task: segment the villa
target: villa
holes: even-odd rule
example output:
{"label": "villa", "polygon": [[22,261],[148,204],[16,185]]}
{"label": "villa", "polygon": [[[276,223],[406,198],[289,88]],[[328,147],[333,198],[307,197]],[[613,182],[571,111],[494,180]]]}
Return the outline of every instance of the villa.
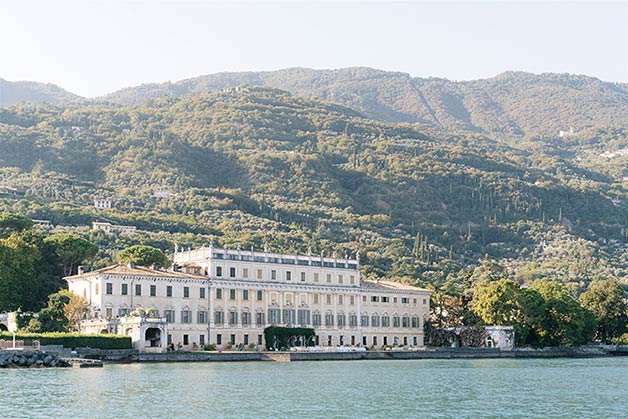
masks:
{"label": "villa", "polygon": [[270,253],[266,251],[216,248],[211,246],[195,250],[175,251],[173,270],[166,270],[128,265],[116,265],[91,272],[81,272],[77,275],[66,277],[71,291],[85,298],[90,304],[90,318],[82,323],[82,330],[87,333],[119,333],[131,335],[136,347],[143,351],[164,351],[167,345],[189,350],[211,344],[222,350],[239,345],[260,347],[264,345],[264,329],[270,326],[307,327],[315,330],[314,344],[321,346],[357,346],[378,348],[385,346],[423,347],[423,327],[429,316],[430,291],[396,282],[364,280],[360,278],[359,259],[331,257],[295,254]]}

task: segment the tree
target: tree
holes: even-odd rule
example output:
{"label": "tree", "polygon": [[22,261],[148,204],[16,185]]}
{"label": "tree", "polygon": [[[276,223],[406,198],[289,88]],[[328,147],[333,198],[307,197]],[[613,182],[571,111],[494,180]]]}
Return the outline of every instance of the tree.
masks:
{"label": "tree", "polygon": [[67,290],[63,290],[59,293],[69,297],[68,301],[63,307],[64,314],[68,321],[68,329],[71,331],[80,331],[80,323],[85,317],[85,316],[89,311],[89,305],[86,299]]}
{"label": "tree", "polygon": [[538,280],[530,287],[539,292],[545,302],[544,317],[539,332],[540,344],[547,346],[556,346],[560,345],[575,346],[590,342],[594,336],[597,326],[593,314],[588,310],[582,307],[579,302],[570,295],[565,287],[559,283],[545,280]]}
{"label": "tree", "polygon": [[5,237],[5,238],[14,233],[18,233],[28,229],[32,228],[33,224],[32,220],[26,217],[20,215],[4,212],[0,214],[0,237]]}
{"label": "tree", "polygon": [[477,284],[473,292],[473,299],[471,304],[474,311],[481,318],[483,322],[489,325],[512,325],[517,323],[519,310],[519,285],[513,281],[508,279],[503,279],[494,281],[484,280]]}
{"label": "tree", "polygon": [[48,306],[37,313],[37,316],[30,321],[26,331],[39,333],[44,332],[67,332],[69,323],[64,310],[66,305],[70,302],[71,293],[65,290],[60,292],[50,295],[48,301]]}
{"label": "tree", "polygon": [[64,276],[69,276],[76,272],[77,266],[86,259],[93,257],[98,253],[98,247],[92,243],[76,235],[69,233],[52,234],[43,241],[54,246],[56,254],[60,257],[63,267],[63,272]]}
{"label": "tree", "polygon": [[589,287],[580,297],[580,301],[583,307],[584,307],[592,312],[598,325],[597,334],[602,341],[607,342],[614,338],[618,337],[625,332],[628,324],[628,319],[627,306],[623,297],[623,290],[617,282],[612,280],[597,280],[590,283]]}
{"label": "tree", "polygon": [[170,260],[158,249],[151,246],[141,245],[134,245],[122,250],[118,255],[118,261],[125,263],[133,263],[140,266],[147,266],[156,265],[160,267],[165,268],[171,265]]}
{"label": "tree", "polygon": [[37,247],[30,244],[25,241],[17,234],[13,234],[5,239],[0,239],[0,311],[13,311],[20,308],[26,311],[39,309],[37,298],[36,269],[40,258]]}

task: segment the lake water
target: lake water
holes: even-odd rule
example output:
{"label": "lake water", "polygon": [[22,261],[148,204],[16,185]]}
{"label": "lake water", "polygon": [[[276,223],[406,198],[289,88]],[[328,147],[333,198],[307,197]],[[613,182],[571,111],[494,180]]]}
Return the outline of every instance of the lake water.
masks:
{"label": "lake water", "polygon": [[345,361],[276,363],[270,362],[107,365],[100,369],[21,369],[1,370],[0,417],[4,419],[23,418],[114,418],[118,419],[167,418],[410,418],[628,418],[628,358],[569,359],[410,360],[406,361]]}

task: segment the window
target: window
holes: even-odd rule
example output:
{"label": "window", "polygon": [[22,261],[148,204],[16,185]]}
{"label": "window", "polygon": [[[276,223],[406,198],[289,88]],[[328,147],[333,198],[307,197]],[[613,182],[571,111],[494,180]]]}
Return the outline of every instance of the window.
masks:
{"label": "window", "polygon": [[185,286],[183,289],[183,298],[189,298],[190,292],[189,287]]}
{"label": "window", "polygon": [[229,275],[231,278],[235,278],[236,276],[236,268],[234,267],[230,267],[230,271]]}
{"label": "window", "polygon": [[362,315],[361,318],[361,326],[364,327],[368,327],[369,325],[369,316],[367,315]]}
{"label": "window", "polygon": [[199,298],[204,299],[206,298],[206,289],[203,287],[202,286],[199,290]]}
{"label": "window", "polygon": [[355,305],[355,296],[350,296],[350,305]]}
{"label": "window", "polygon": [[321,315],[317,313],[314,313],[312,317],[312,322],[313,326],[320,326],[321,324]]}
{"label": "window", "polygon": [[107,307],[106,310],[106,318],[108,318],[108,319],[113,317],[113,311],[111,307]]}
{"label": "window", "polygon": [[396,305],[398,299],[396,298],[398,297],[394,297],[393,300],[393,301]]}
{"label": "window", "polygon": [[141,284],[135,284],[135,295],[137,296],[141,296]]}
{"label": "window", "polygon": [[416,336],[414,336],[413,339],[413,345],[416,346],[418,345],[418,340]]}
{"label": "window", "polygon": [[271,270],[271,280],[275,280],[276,278],[276,270]]}
{"label": "window", "polygon": [[356,327],[357,325],[357,316],[355,315],[350,315],[349,318],[349,326],[352,327]]}
{"label": "window", "polygon": [[304,282],[306,281],[306,274],[305,272],[301,272],[300,277],[301,275],[301,281]]}
{"label": "window", "polygon": [[401,300],[402,303],[404,304],[408,304],[409,302],[409,298],[405,297],[404,296]]}
{"label": "window", "polygon": [[332,296],[329,294],[327,294],[326,297],[326,304],[331,304]]}
{"label": "window", "polygon": [[424,306],[427,305],[427,299],[424,298],[423,300],[423,304]]}
{"label": "window", "polygon": [[256,325],[260,326],[264,325],[264,313],[262,312],[257,312],[256,315]]}
{"label": "window", "polygon": [[383,296],[381,298],[381,302],[384,303],[388,303],[389,301],[389,297]]}
{"label": "window", "polygon": [[286,271],[286,280],[290,281],[291,279],[291,271]]}
{"label": "window", "polygon": [[418,328],[419,326],[419,318],[417,316],[413,316],[411,322],[411,327],[414,328]]}
{"label": "window", "polygon": [[216,299],[222,299],[222,291],[224,290],[220,289],[216,289],[215,292]]}
{"label": "window", "polygon": [[398,328],[400,327],[400,317],[398,316],[394,316],[393,319],[393,327]]}
{"label": "window", "polygon": [[242,270],[242,274],[243,278],[248,278],[248,270],[247,268],[243,268]]}
{"label": "window", "polygon": [[201,347],[205,345],[205,336],[204,334],[200,334],[199,337],[199,343]]}
{"label": "window", "polygon": [[403,345],[406,346],[408,345],[408,340],[407,336],[404,336],[403,339]]}
{"label": "window", "polygon": [[262,269],[257,269],[257,279],[262,279],[263,277],[263,273]]}
{"label": "window", "polygon": [[259,290],[256,293],[256,300],[258,301],[262,301],[263,299],[263,291]]}
{"label": "window", "polygon": [[152,297],[156,296],[156,285],[150,285],[150,290],[149,290],[151,298]]}
{"label": "window", "polygon": [[236,290],[234,289],[230,289],[229,292],[229,299],[231,300],[235,300],[236,298]]}
{"label": "window", "polygon": [[355,284],[355,277],[354,275],[350,275],[350,284]]}
{"label": "window", "polygon": [[241,322],[243,326],[248,326],[251,322],[251,314],[248,312],[242,312],[241,317]]}
{"label": "window", "polygon": [[214,316],[214,323],[216,324],[220,324],[220,325],[224,324],[224,312],[222,311],[215,311]]}
{"label": "window", "polygon": [[201,310],[200,309],[197,313],[197,323],[204,324],[208,323],[207,322],[207,311]]}
{"label": "window", "polygon": [[247,290],[243,290],[242,293],[242,299],[244,300],[248,300],[249,298],[249,291]]}
{"label": "window", "polygon": [[120,308],[119,311],[119,316],[124,317],[122,316],[126,316],[131,313],[129,308]]}
{"label": "window", "polygon": [[343,297],[344,296],[340,295],[338,297],[338,304],[343,304]]}
{"label": "window", "polygon": [[313,276],[313,281],[315,282],[319,282],[319,275],[318,273],[314,273]]}
{"label": "window", "polygon": [[379,302],[379,298],[376,296],[371,296],[371,302]]}
{"label": "window", "polygon": [[166,319],[166,322],[171,323],[175,322],[175,311],[173,310],[164,310],[164,314]]}
{"label": "window", "polygon": [[343,314],[338,314],[337,319],[338,323],[338,327],[342,327],[346,326],[346,316]]}
{"label": "window", "polygon": [[362,296],[362,301],[365,302],[367,301],[367,297],[366,296]]}
{"label": "window", "polygon": [[384,327],[390,327],[390,320],[389,316],[382,316],[381,321],[381,326]]}
{"label": "window", "polygon": [[233,311],[229,312],[229,325],[237,325],[237,312]]}
{"label": "window", "polygon": [[371,318],[371,323],[372,327],[379,327],[380,325],[380,317],[376,315],[372,315]]}
{"label": "window", "polygon": [[234,344],[235,346],[236,336],[235,334],[231,334],[230,337],[230,342],[233,346]]}
{"label": "window", "polygon": [[121,295],[127,295],[128,293],[128,284],[121,284]]}
{"label": "window", "polygon": [[275,325],[280,323],[280,309],[270,308],[272,309],[268,309],[268,322],[271,324]]}
{"label": "window", "polygon": [[167,286],[166,289],[166,296],[168,297],[172,297],[172,286]]}
{"label": "window", "polygon": [[342,284],[344,282],[343,277],[342,273],[341,275],[340,273],[338,276],[338,283]]}
{"label": "window", "polygon": [[217,334],[216,337],[216,343],[217,345],[221,345],[222,343],[222,336],[221,334]]}
{"label": "window", "polygon": [[325,326],[333,326],[334,324],[334,317],[332,313],[327,313],[325,316]]}
{"label": "window", "polygon": [[417,298],[413,298],[413,305],[416,306],[417,304]]}
{"label": "window", "polygon": [[377,346],[377,336],[373,336],[372,340],[373,344],[373,346]]}
{"label": "window", "polygon": [[95,286],[95,293],[96,295],[99,294],[99,283],[96,283]]}
{"label": "window", "polygon": [[402,319],[402,327],[406,328],[410,327],[410,320],[408,316],[403,316]]}
{"label": "window", "polygon": [[291,325],[295,323],[295,310],[293,309],[284,309],[283,312],[283,323],[287,325]]}
{"label": "window", "polygon": [[113,284],[111,283],[106,283],[106,294],[108,295],[112,295],[113,293]]}
{"label": "window", "polygon": [[318,304],[319,302],[319,294],[314,294],[313,296],[314,304]]}
{"label": "window", "polygon": [[216,276],[218,277],[222,277],[222,267],[220,266],[216,266]]}
{"label": "window", "polygon": [[310,321],[310,310],[304,309],[299,309],[297,313],[298,320],[298,324],[302,326],[309,325]]}
{"label": "window", "polygon": [[183,334],[183,345],[189,345],[189,335],[187,334]]}
{"label": "window", "polygon": [[248,345],[249,343],[249,336],[248,334],[244,334],[243,337],[243,343],[244,345]]}
{"label": "window", "polygon": [[192,312],[189,310],[182,310],[181,313],[181,323],[191,323],[192,321]]}
{"label": "window", "polygon": [[263,338],[262,336],[264,335],[258,334],[257,344],[260,345],[264,344],[263,343]]}
{"label": "window", "polygon": [[327,283],[331,283],[331,282],[332,275],[331,274],[327,274],[326,278],[327,282]]}

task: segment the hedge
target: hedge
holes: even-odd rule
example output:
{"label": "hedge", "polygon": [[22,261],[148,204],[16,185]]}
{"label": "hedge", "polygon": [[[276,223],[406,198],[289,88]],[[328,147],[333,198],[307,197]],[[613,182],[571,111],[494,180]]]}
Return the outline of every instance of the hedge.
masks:
{"label": "hedge", "polygon": [[[314,346],[313,338],[315,335],[314,329],[310,328],[297,328],[275,327],[268,327],[264,330],[264,334],[267,350],[272,350],[276,348],[279,349],[284,349],[289,347],[289,338],[302,336],[306,337],[306,346]],[[276,345],[274,345],[275,341],[276,337]]]}
{"label": "hedge", "polygon": [[[101,349],[132,349],[132,342],[130,336],[106,334],[92,334],[90,335],[73,333],[50,332],[52,333],[16,333],[16,340],[38,340],[41,345],[61,345],[67,348],[87,347]],[[0,332],[0,340],[13,340],[13,334],[5,332]]]}

